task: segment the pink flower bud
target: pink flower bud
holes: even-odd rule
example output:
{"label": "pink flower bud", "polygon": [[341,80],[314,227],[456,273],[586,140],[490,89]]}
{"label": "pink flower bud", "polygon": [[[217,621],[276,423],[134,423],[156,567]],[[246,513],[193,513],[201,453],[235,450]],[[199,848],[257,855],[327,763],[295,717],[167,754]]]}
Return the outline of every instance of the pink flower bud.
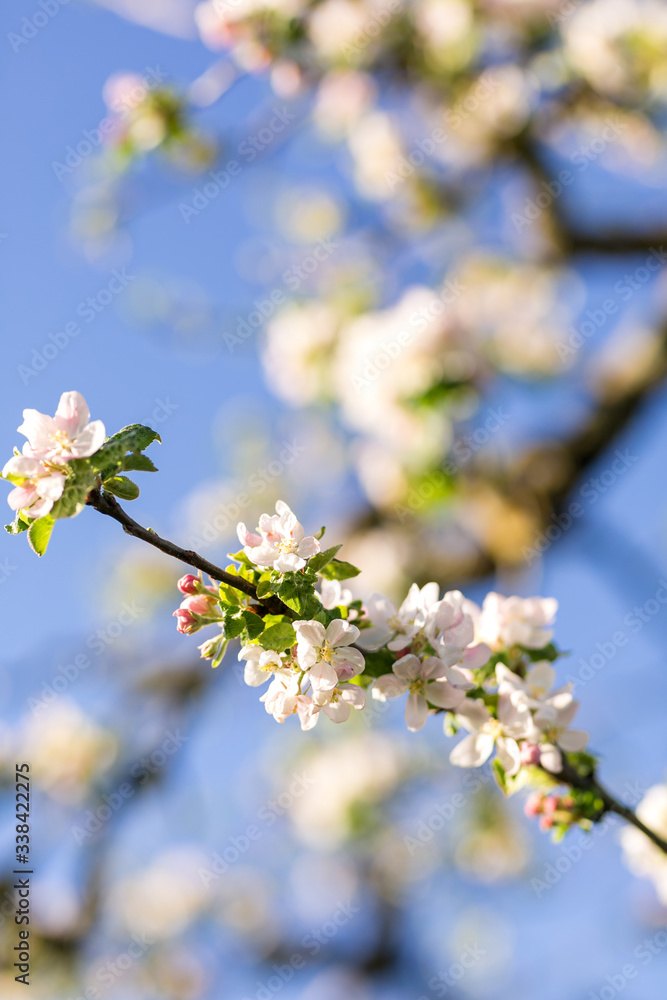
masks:
{"label": "pink flower bud", "polygon": [[544,798],[542,806],[544,813],[548,815],[553,815],[556,810],[558,806],[558,799],[554,796],[548,796]]}
{"label": "pink flower bud", "polygon": [[197,594],[199,585],[199,578],[191,574],[185,574],[178,582],[177,586],[181,593],[188,595],[193,595]]}
{"label": "pink flower bud", "polygon": [[173,616],[177,616],[177,629],[180,633],[188,635],[198,630],[200,626],[192,612],[185,609],[181,608],[173,612]]}
{"label": "pink flower bud", "polygon": [[547,816],[543,815],[540,819],[539,824],[541,830],[545,831],[551,828],[554,824],[554,820],[552,816]]}
{"label": "pink flower bud", "polygon": [[574,805],[574,801],[572,797],[567,796],[560,799],[559,808],[568,810],[572,809]]}
{"label": "pink flower bud", "polygon": [[524,812],[526,816],[533,817],[541,813],[543,800],[543,795],[538,792],[533,792],[526,801],[524,807]]}
{"label": "pink flower bud", "polygon": [[188,611],[198,615],[206,616],[210,615],[216,603],[215,598],[200,594],[186,597],[181,604],[180,609]]}
{"label": "pink flower bud", "polygon": [[539,764],[541,756],[540,749],[537,745],[525,742],[521,745],[520,756],[520,764],[529,766]]}

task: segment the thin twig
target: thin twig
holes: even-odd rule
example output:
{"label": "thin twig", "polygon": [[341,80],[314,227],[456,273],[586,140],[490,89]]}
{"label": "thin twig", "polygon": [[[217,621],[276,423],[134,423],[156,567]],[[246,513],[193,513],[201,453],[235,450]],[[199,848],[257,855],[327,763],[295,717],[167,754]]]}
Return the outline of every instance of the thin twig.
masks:
{"label": "thin twig", "polygon": [[144,541],[168,555],[207,574],[211,578],[245,594],[256,601],[261,614],[283,614],[293,618],[295,613],[275,595],[258,600],[256,588],[253,584],[241,577],[229,573],[205,559],[193,550],[187,550],[161,537],[153,531],[143,527],[126,513],[113,496],[96,489],[89,494],[86,503],[102,514],[111,517],[122,525],[125,532]]}

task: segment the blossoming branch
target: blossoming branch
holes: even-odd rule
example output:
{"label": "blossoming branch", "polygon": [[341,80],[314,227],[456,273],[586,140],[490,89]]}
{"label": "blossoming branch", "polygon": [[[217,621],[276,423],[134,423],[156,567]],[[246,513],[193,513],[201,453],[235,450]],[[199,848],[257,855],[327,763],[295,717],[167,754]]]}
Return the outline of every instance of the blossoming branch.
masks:
{"label": "blossoming branch", "polygon": [[[575,825],[588,830],[608,812],[616,812],[636,828],[624,843],[636,870],[665,879],[667,816],[658,816],[654,829],[597,783],[597,759],[588,749],[588,733],[571,727],[578,708],[570,684],[558,686],[554,664],[562,655],[553,641],[557,602],[551,598],[487,595],[481,607],[454,590],[440,596],[438,584],[412,585],[400,607],[378,592],[356,601],[343,584],[360,570],[337,557],[341,546],[323,547],[324,528],[309,536],[286,502],[278,501],[274,514],[263,513],[254,532],[241,522],[236,529],[242,548],[229,556],[232,562],[224,569],[142,527],[121,508],[116,498],[135,500],[140,490],[123,472],[157,470],[143,451],[160,437],[148,427],[133,424],[107,439],[101,421],[91,421],[88,407],[79,392],[63,393],[54,418],[26,409],[20,430],[28,441],[6,464],[1,475],[15,486],[7,499],[17,516],[7,530],[15,534],[26,531],[31,548],[43,555],[57,519],[78,515],[87,505],[120,522],[125,531],[198,570],[178,580],[182,601],[175,613],[178,631],[188,636],[208,627],[216,631],[199,646],[202,657],[219,666],[231,640],[239,640],[245,680],[252,687],[268,686],[260,699],[268,713],[281,723],[295,715],[304,731],[314,728],[323,714],[336,724],[365,709],[369,700],[404,698],[407,729],[419,732],[431,717],[441,718],[446,736],[463,735],[449,754],[452,765],[477,768],[491,758],[496,781],[506,795],[530,788],[525,810],[559,838]],[[642,804],[637,813],[656,815]]]}

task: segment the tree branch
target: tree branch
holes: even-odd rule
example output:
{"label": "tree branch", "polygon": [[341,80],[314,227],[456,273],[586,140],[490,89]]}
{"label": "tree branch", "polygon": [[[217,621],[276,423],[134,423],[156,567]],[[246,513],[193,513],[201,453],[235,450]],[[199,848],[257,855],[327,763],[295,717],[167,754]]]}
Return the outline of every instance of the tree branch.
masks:
{"label": "tree branch", "polygon": [[583,775],[564,759],[560,773],[555,774],[542,767],[542,770],[553,778],[557,779],[570,786],[585,791],[591,791],[602,800],[604,805],[603,813],[615,813],[639,830],[653,842],[663,853],[667,854],[667,841],[651,830],[640,820],[632,809],[619,801],[600,785],[594,772],[589,775]]}
{"label": "tree branch", "polygon": [[256,601],[261,614],[283,614],[293,618],[295,613],[275,595],[259,600],[255,586],[247,580],[229,573],[210,562],[192,550],[186,550],[171,542],[162,538],[153,531],[143,527],[126,513],[113,496],[96,489],[89,494],[86,503],[102,514],[111,517],[122,525],[125,532],[151,545],[166,554],[206,574],[211,578],[247,595]]}

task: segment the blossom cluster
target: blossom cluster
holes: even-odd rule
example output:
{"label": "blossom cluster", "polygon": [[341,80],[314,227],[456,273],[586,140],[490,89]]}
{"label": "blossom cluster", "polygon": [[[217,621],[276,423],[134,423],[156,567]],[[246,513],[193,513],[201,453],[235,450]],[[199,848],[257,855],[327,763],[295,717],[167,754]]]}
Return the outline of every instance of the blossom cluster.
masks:
{"label": "blossom cluster", "polygon": [[[323,712],[334,724],[348,721],[352,710],[364,711],[369,697],[378,702],[405,697],[405,721],[409,731],[421,731],[430,716],[441,715],[446,734],[466,733],[449,755],[452,765],[477,768],[494,756],[493,767],[499,784],[507,794],[531,783],[540,789],[540,806],[532,798],[526,811],[543,817],[542,826],[562,832],[574,823],[594,820],[600,804],[582,800],[576,791],[559,799],[551,793],[566,762],[592,760],[585,752],[588,734],[571,726],[578,707],[569,684],[558,686],[553,661],[560,655],[552,642],[557,602],[551,598],[487,595],[481,607],[456,590],[440,595],[438,584],[412,585],[400,607],[378,592],[356,602],[341,581],[358,574],[357,568],[336,558],[340,545],[323,551],[320,536],[309,535],[286,503],[279,500],[274,514],[262,514],[255,532],[240,522],[237,531],[243,548],[232,556],[236,564],[227,568],[254,585],[257,598],[244,596],[225,583],[218,588],[190,574],[178,582],[184,600],[176,613],[179,631],[189,634],[207,625],[216,625],[220,635],[201,644],[202,656],[219,665],[230,639],[240,637],[245,682],[254,688],[269,685],[259,700],[278,723],[296,715],[303,730],[311,730]],[[277,596],[285,613],[272,613],[263,602]]]}
{"label": "blossom cluster", "polygon": [[9,506],[16,514],[14,522],[5,527],[12,535],[27,531],[30,546],[41,556],[46,549],[56,520],[80,513],[92,491],[97,489],[124,499],[135,499],[139,494],[139,487],[120,472],[132,470],[156,471],[154,464],[142,451],[160,436],[150,428],[137,424],[126,427],[108,439],[102,420],[90,420],[90,412],[85,399],[79,392],[69,391],[62,394],[54,417],[29,408],[23,411],[23,421],[17,430],[27,438],[21,451],[15,448],[13,457],[5,463],[0,476],[14,486],[8,497]]}

